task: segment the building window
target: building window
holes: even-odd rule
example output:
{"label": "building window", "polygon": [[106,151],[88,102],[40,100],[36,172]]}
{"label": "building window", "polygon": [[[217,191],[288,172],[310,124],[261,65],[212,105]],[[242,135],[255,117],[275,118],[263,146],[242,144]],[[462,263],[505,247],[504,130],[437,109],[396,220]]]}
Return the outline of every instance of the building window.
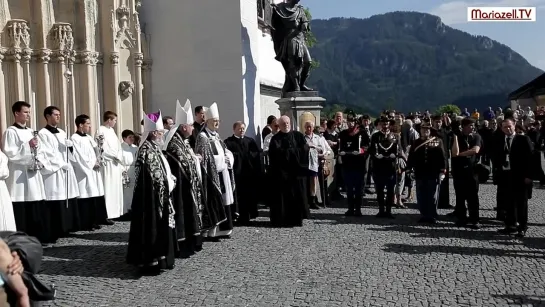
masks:
{"label": "building window", "polygon": [[262,27],[269,28],[271,24],[272,10],[271,4],[271,0],[257,0],[257,10],[258,22]]}
{"label": "building window", "polygon": [[265,0],[257,0],[257,15],[259,19],[264,19],[264,12],[265,4]]}

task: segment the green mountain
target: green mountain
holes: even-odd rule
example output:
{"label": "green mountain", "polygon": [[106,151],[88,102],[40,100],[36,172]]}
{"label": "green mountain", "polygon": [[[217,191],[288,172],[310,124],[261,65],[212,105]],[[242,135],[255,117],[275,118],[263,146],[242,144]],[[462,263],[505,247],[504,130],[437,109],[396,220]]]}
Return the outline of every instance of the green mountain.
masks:
{"label": "green mountain", "polygon": [[327,20],[312,20],[311,28],[318,42],[311,50],[311,56],[321,64],[312,73],[308,83],[328,99],[328,104],[339,104],[353,106],[365,112],[375,113],[387,108],[408,112],[413,111],[436,110],[438,106],[452,103],[462,107],[483,109],[489,106],[504,106],[507,102],[507,94],[541,74],[541,70],[530,65],[522,56],[503,44],[483,36],[475,36],[443,24],[439,17],[428,14],[415,12],[394,12],[363,19],[334,18]]}

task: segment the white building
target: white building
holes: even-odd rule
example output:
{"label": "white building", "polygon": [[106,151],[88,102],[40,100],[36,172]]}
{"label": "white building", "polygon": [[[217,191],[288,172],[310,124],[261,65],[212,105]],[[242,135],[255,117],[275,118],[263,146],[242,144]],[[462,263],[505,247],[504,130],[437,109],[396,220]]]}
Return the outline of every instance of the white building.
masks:
{"label": "white building", "polygon": [[[248,135],[259,135],[269,115],[279,115],[278,105],[274,101],[280,97],[285,74],[280,63],[274,59],[275,55],[272,40],[263,18],[265,14],[264,9],[270,0],[155,0],[142,2],[142,28],[149,45],[149,55],[153,61],[153,67],[151,73],[151,88],[143,89],[149,100],[147,111],[162,110],[163,114],[174,115],[176,99],[190,99],[193,106],[210,106],[214,101],[218,103],[222,123],[220,131],[224,138],[231,134],[232,123],[241,120],[247,123]],[[271,0],[278,3],[283,0]]]}

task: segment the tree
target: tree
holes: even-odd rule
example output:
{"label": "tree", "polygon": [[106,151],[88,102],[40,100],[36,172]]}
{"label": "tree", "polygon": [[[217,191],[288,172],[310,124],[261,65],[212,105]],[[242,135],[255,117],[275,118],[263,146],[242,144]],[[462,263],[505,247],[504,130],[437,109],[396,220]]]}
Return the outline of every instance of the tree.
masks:
{"label": "tree", "polygon": [[[312,32],[310,27],[310,23],[312,19],[312,14],[311,14],[309,9],[304,7],[304,11],[309,22],[309,30],[305,35],[305,40],[308,48],[310,48],[316,45],[317,44],[317,40],[313,33]],[[312,68],[316,68],[319,67],[320,63],[318,61],[312,60],[311,65]]]}
{"label": "tree", "polygon": [[461,111],[459,107],[455,105],[451,104],[447,104],[439,107],[436,112],[438,114],[445,114],[443,113],[452,114],[456,114],[460,115],[461,113]]}

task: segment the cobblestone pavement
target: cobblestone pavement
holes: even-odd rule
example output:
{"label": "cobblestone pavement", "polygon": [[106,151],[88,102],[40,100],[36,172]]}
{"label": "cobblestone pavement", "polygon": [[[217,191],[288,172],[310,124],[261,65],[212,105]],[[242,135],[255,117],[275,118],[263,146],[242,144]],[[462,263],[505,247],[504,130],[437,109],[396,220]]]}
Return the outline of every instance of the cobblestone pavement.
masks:
{"label": "cobblestone pavement", "polygon": [[344,218],[344,208],[331,208],[315,211],[313,220],[306,221],[304,227],[291,229],[275,229],[267,227],[267,217],[260,218],[256,227],[242,227],[235,230],[232,239],[214,243],[205,243],[204,250],[189,259],[179,260],[175,269],[156,277],[135,277],[133,268],[125,264],[128,223],[119,223],[92,233],[80,233],[70,238],[63,239],[55,246],[47,249],[40,278],[49,283],[55,283],[59,289],[58,298],[53,306],[317,306],[545,306],[545,213],[544,202],[545,190],[535,189],[530,212],[531,223],[527,238],[519,239],[495,234],[500,224],[490,219],[494,216],[495,186],[481,185],[483,229],[475,230],[454,227],[451,222],[445,221],[431,228],[414,223],[418,218],[416,209],[396,210],[397,218],[393,220],[380,220],[375,218],[376,206],[365,207],[363,218]]}

